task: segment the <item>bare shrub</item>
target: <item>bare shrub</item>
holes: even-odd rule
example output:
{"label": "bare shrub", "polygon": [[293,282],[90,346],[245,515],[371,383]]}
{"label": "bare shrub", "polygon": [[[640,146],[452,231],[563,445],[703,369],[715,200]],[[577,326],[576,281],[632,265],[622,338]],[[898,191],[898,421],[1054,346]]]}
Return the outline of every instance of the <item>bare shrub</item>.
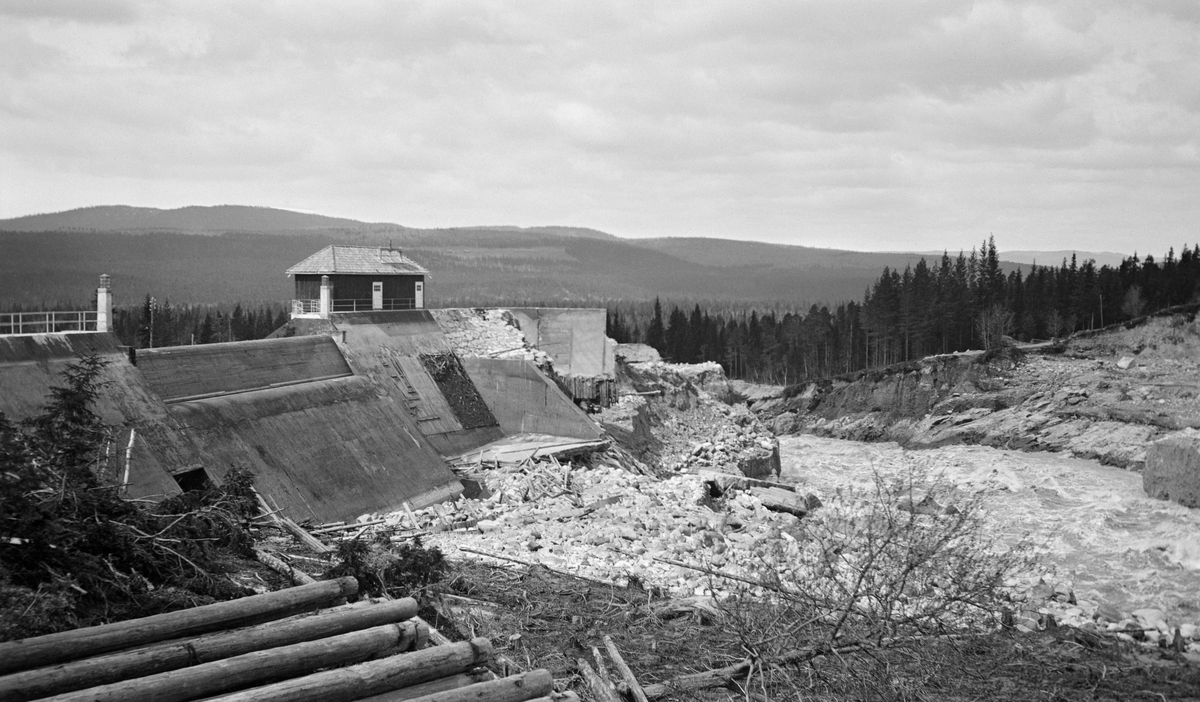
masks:
{"label": "bare shrub", "polygon": [[941,649],[928,645],[929,641],[995,631],[1011,598],[1003,583],[1033,566],[1032,551],[1024,538],[1014,545],[1005,544],[985,530],[978,498],[949,500],[954,491],[943,482],[923,475],[918,467],[910,467],[894,480],[876,475],[872,491],[843,491],[759,553],[758,586],[742,585],[721,603],[729,638],[728,647],[745,651],[758,675],[749,677],[756,691],[770,699],[798,699],[808,695],[856,690],[869,698],[906,698],[916,693],[921,681],[898,675],[886,658],[901,651],[912,660]]}
{"label": "bare shrub", "polygon": [[986,351],[1002,344],[1005,337],[1013,332],[1015,324],[1013,312],[1001,304],[996,304],[980,312],[976,320],[976,331]]}

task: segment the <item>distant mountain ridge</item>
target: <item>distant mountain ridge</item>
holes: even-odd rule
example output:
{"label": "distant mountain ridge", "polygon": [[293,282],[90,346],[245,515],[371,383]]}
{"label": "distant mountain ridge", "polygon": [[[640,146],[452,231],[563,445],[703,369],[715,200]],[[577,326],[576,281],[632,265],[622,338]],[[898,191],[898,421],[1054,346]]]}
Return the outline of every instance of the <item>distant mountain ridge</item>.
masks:
{"label": "distant mountain ridge", "polygon": [[32,305],[90,298],[99,273],[112,274],[119,304],[130,304],[147,294],[177,302],[280,301],[290,299],[292,282],[284,274],[287,268],[330,243],[402,246],[406,253],[432,271],[427,298],[432,305],[539,304],[594,304],[609,300],[723,301],[733,304],[807,309],[810,305],[862,299],[865,289],[876,281],[885,266],[899,271],[925,257],[932,266],[941,254],[859,252],[723,239],[693,238],[626,239],[593,229],[564,226],[480,226],[422,229],[270,208],[227,205],[166,210],[123,206],[95,207],[0,220],[0,305]]}
{"label": "distant mountain ridge", "polygon": [[[170,209],[116,205],[79,208],[55,213],[38,214],[0,220],[0,231],[97,231],[120,232],[171,231],[202,234],[215,234],[232,232],[289,233],[323,231],[356,231],[376,233],[422,231],[394,223],[370,222],[269,207],[236,205],[192,206]],[[502,225],[457,227],[453,229],[466,231],[533,232],[568,237],[617,238],[612,235],[589,228],[562,226],[543,226],[527,228]]]}
{"label": "distant mountain ridge", "polygon": [[37,214],[0,221],[0,231],[127,231],[168,230],[210,233],[229,231],[248,231],[269,232],[320,229],[377,229],[383,227],[404,230],[400,225],[362,222],[356,220],[264,207],[232,205],[208,206],[190,206],[173,209],[164,209],[117,205],[80,208],[56,213]]}

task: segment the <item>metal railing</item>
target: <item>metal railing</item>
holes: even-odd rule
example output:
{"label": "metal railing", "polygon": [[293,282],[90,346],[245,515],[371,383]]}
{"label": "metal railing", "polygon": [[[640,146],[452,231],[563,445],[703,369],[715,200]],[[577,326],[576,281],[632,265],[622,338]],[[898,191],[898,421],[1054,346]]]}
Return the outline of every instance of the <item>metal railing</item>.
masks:
{"label": "metal railing", "polygon": [[[370,311],[374,309],[372,299],[336,298],[331,301],[331,312],[347,312]],[[292,299],[292,315],[315,314],[320,314],[320,299]],[[416,298],[383,298],[381,310],[403,310],[416,308]]]}
{"label": "metal railing", "polygon": [[[374,309],[372,299],[332,299],[332,312],[346,312],[369,311]],[[415,309],[415,298],[383,298],[381,310],[392,310]]]}
{"label": "metal railing", "polygon": [[97,332],[97,311],[52,311],[0,313],[0,335],[73,332]]}
{"label": "metal railing", "polygon": [[313,314],[319,314],[320,310],[320,299],[292,299],[292,315]]}

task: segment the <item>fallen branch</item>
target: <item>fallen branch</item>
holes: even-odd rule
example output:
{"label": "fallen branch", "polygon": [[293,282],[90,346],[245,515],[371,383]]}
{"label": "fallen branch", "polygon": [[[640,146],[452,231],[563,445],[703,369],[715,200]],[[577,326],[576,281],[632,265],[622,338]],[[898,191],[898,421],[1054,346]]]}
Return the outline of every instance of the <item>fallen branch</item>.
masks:
{"label": "fallen branch", "polygon": [[663,683],[646,686],[644,692],[648,699],[657,699],[679,692],[691,691],[727,685],[735,679],[746,675],[754,662],[748,658],[728,667],[678,677]]}
{"label": "fallen branch", "polygon": [[331,533],[350,530],[358,528],[384,524],[387,520],[380,519],[357,523],[337,525],[323,527],[309,531],[310,534],[314,535]]}
{"label": "fallen branch", "polygon": [[592,668],[585,659],[581,658],[576,661],[580,672],[597,702],[622,702],[617,692],[610,682],[600,677]]}
{"label": "fallen branch", "polygon": [[532,568],[539,567],[558,574],[574,578],[606,587],[617,587],[616,585],[599,580],[555,569],[540,563],[536,563],[506,556],[499,555],[464,547],[459,546],[457,550],[483,556],[512,562]]}
{"label": "fallen branch", "polygon": [[637,702],[649,702],[647,697],[632,671],[626,663],[615,643],[609,635],[605,635],[603,639],[606,649],[616,668],[629,687],[630,691]]}
{"label": "fallen branch", "polygon": [[670,559],[654,557],[653,560],[661,563],[693,570],[717,577],[740,582],[752,585],[783,594],[794,595],[800,594],[782,588],[778,586],[725,572]]}
{"label": "fallen branch", "polygon": [[317,581],[302,571],[293,567],[272,555],[260,549],[254,549],[256,559],[273,570],[288,577],[296,584],[311,584]]}

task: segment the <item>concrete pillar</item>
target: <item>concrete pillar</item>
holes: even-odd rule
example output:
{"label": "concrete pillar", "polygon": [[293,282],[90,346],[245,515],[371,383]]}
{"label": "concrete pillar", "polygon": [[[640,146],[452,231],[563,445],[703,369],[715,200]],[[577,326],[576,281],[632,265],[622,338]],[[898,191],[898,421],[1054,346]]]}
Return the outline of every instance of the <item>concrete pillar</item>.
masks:
{"label": "concrete pillar", "polygon": [[331,287],[328,275],[323,275],[321,279],[319,310],[319,316],[322,318],[329,318],[332,306],[331,291]]}
{"label": "concrete pillar", "polygon": [[112,331],[113,321],[113,308],[111,288],[111,279],[109,275],[105,274],[100,276],[100,284],[97,290],[97,305],[96,332],[108,332]]}

